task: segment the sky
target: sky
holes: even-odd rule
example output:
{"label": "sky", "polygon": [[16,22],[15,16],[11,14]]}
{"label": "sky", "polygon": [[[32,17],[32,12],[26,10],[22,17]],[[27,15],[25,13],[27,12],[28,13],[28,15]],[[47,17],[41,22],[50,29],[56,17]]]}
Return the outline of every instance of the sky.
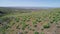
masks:
{"label": "sky", "polygon": [[60,7],[60,0],[0,0],[0,7]]}

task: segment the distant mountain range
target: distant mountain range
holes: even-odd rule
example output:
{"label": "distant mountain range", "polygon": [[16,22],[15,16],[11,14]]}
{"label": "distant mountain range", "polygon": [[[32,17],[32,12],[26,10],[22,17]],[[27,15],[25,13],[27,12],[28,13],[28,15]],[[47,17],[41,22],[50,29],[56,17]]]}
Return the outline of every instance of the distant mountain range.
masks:
{"label": "distant mountain range", "polygon": [[[50,8],[57,8],[57,7],[0,7],[0,8],[13,8],[13,9],[50,9]],[[58,8],[59,8],[59,7]]]}

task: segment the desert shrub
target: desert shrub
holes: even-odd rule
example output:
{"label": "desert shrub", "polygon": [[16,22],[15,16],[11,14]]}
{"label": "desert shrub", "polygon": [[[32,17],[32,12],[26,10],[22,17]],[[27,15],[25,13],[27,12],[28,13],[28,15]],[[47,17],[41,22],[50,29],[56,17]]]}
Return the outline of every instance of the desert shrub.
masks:
{"label": "desert shrub", "polygon": [[26,30],[24,29],[28,26],[26,24],[22,26],[22,30]]}
{"label": "desert shrub", "polygon": [[26,20],[27,22],[31,20],[29,19],[28,17]]}
{"label": "desert shrub", "polygon": [[27,20],[26,16],[22,16],[22,21],[26,21]]}
{"label": "desert shrub", "polygon": [[15,18],[16,22],[19,22],[20,18]]}
{"label": "desert shrub", "polygon": [[23,32],[18,32],[18,34],[23,34]]}
{"label": "desert shrub", "polygon": [[59,24],[58,26],[57,24],[57,28],[60,28]]}
{"label": "desert shrub", "polygon": [[39,32],[34,32],[34,34],[39,34]]}
{"label": "desert shrub", "polygon": [[8,29],[9,28],[11,27],[7,25],[6,25],[2,27],[0,32],[2,32],[2,34],[6,34],[6,33]]}
{"label": "desert shrub", "polygon": [[28,32],[29,31],[25,31],[24,34],[27,34]]}
{"label": "desert shrub", "polygon": [[8,24],[11,20],[11,18],[9,17],[3,17],[5,18],[1,18],[3,22],[8,22]]}
{"label": "desert shrub", "polygon": [[50,24],[48,23],[46,24],[45,25],[44,23],[43,28],[50,28]]}
{"label": "desert shrub", "polygon": [[16,29],[20,29],[18,24],[16,28]]}
{"label": "desert shrub", "polygon": [[55,22],[51,21],[50,21],[51,24]]}
{"label": "desert shrub", "polygon": [[44,29],[45,28],[41,28],[42,32]]}
{"label": "desert shrub", "polygon": [[35,19],[33,22],[33,25],[37,24],[37,21]]}
{"label": "desert shrub", "polygon": [[25,21],[27,20],[23,18],[22,21],[26,22]]}
{"label": "desert shrub", "polygon": [[41,22],[41,19],[40,18],[36,18],[37,23],[38,22]]}
{"label": "desert shrub", "polygon": [[27,26],[28,25],[24,22],[22,22],[22,30],[24,30]]}
{"label": "desert shrub", "polygon": [[44,34],[44,32],[41,32],[41,34]]}
{"label": "desert shrub", "polygon": [[34,27],[37,27],[37,25],[34,25]]}
{"label": "desert shrub", "polygon": [[30,29],[33,31],[35,31],[35,29]]}
{"label": "desert shrub", "polygon": [[5,25],[1,28],[7,29],[11,27],[9,25]]}
{"label": "desert shrub", "polygon": [[33,30],[29,24],[28,27],[27,25],[28,30],[32,30],[33,32],[34,28]]}
{"label": "desert shrub", "polygon": [[16,24],[14,23],[13,21],[12,25]]}
{"label": "desert shrub", "polygon": [[13,19],[10,17],[5,17],[1,18],[1,19],[0,23],[4,25],[2,26],[8,25],[6,24],[10,24],[10,23]]}
{"label": "desert shrub", "polygon": [[23,28],[22,26],[22,30],[25,30],[24,26]]}
{"label": "desert shrub", "polygon": [[31,26],[26,27],[29,29],[30,27]]}
{"label": "desert shrub", "polygon": [[1,34],[5,33],[5,29],[4,29],[0,27],[0,33],[3,33]]}

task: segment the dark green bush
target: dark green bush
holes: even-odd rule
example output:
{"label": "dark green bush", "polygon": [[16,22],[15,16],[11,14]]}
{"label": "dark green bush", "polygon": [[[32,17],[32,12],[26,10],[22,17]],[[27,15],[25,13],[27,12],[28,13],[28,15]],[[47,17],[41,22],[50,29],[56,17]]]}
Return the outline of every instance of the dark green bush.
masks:
{"label": "dark green bush", "polygon": [[53,23],[53,21],[50,21],[50,23]]}

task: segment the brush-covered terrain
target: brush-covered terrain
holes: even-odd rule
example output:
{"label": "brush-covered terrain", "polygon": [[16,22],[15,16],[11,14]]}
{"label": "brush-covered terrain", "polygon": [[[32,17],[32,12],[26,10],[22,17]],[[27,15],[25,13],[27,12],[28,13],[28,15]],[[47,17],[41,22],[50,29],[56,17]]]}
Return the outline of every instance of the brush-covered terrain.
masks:
{"label": "brush-covered terrain", "polygon": [[60,8],[56,8],[46,9],[37,9],[39,10],[35,9],[22,9],[8,8],[4,8],[0,7],[0,34],[60,34]]}

